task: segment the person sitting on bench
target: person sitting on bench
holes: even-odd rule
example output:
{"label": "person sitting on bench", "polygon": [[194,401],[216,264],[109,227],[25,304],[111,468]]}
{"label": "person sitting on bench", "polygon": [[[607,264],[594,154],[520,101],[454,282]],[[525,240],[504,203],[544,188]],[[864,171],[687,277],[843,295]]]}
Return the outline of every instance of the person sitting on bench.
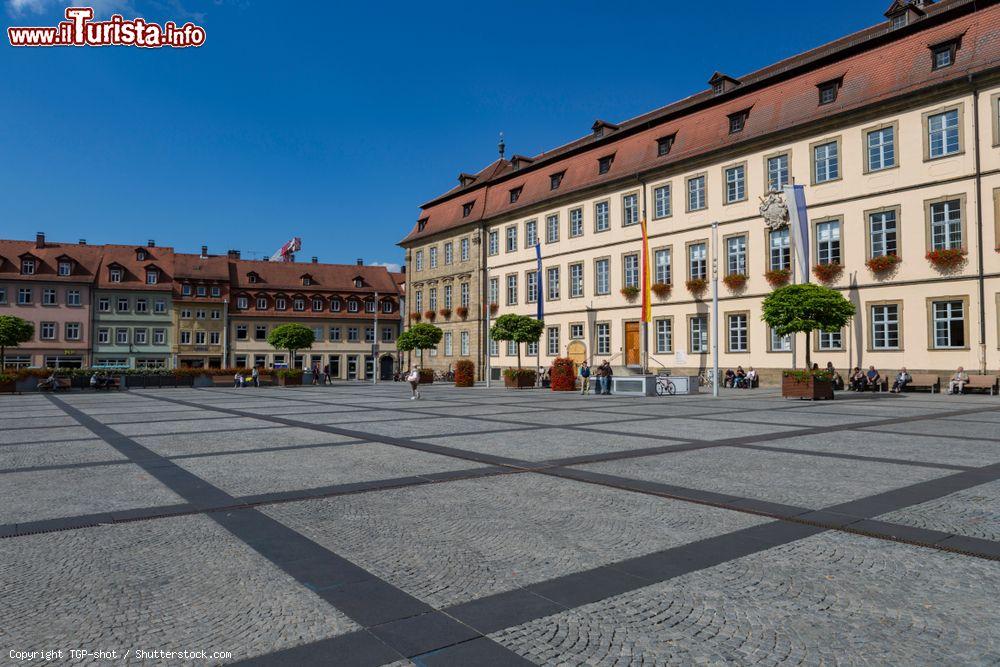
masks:
{"label": "person sitting on bench", "polygon": [[865,375],[866,387],[874,391],[878,391],[882,381],[882,379],[879,373],[872,364]]}
{"label": "person sitting on bench", "polygon": [[39,382],[37,386],[38,390],[50,390],[54,391],[57,387],[58,381],[56,374],[53,372],[49,377]]}
{"label": "person sitting on bench", "polygon": [[905,388],[908,383],[912,381],[912,378],[904,366],[897,374],[890,391],[893,393],[901,393]]}
{"label": "person sitting on bench", "polygon": [[965,373],[964,368],[960,366],[952,377],[949,382],[949,393],[956,394],[963,394],[965,384],[969,381],[969,377],[967,373]]}
{"label": "person sitting on bench", "polygon": [[834,389],[839,390],[844,390],[844,379],[836,370],[832,362],[828,361],[826,365],[826,370],[830,375]]}
{"label": "person sitting on bench", "polygon": [[865,388],[866,382],[865,374],[859,367],[855,367],[850,376],[850,388],[854,391],[861,391]]}

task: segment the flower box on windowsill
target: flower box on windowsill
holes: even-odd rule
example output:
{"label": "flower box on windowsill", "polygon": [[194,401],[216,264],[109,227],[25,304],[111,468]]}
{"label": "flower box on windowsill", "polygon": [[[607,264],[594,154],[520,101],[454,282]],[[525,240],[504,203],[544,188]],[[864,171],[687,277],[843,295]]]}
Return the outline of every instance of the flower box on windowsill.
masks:
{"label": "flower box on windowsill", "polygon": [[697,296],[704,292],[707,286],[707,280],[703,278],[694,278],[686,281],[686,287],[691,293]]}
{"label": "flower box on windowsill", "polygon": [[741,273],[732,273],[734,274],[729,274],[723,277],[724,284],[732,291],[737,291],[744,288],[748,279],[746,275]]}
{"label": "flower box on windowsill", "polygon": [[413,322],[420,322],[422,318],[422,314],[419,312],[415,311],[410,313],[410,321]]}
{"label": "flower box on windowsill", "polygon": [[901,259],[895,253],[873,257],[867,260],[866,264],[871,271],[876,274],[885,273],[892,270],[900,263]]}
{"label": "flower box on windowsill", "polygon": [[449,308],[445,307],[440,309],[440,315],[445,319],[450,319],[452,312],[453,311]]}
{"label": "flower box on windowsill", "polygon": [[634,303],[637,299],[641,291],[637,287],[631,286],[626,286],[621,289],[620,292],[625,299],[630,303]]}
{"label": "flower box on windowsill", "polygon": [[774,288],[780,287],[788,284],[791,278],[791,272],[787,269],[768,270],[765,274],[765,277],[769,284]]}
{"label": "flower box on windowsill", "polygon": [[813,272],[817,279],[824,283],[831,283],[836,281],[843,274],[843,267],[840,263],[832,262],[830,263],[818,264],[813,267]]}
{"label": "flower box on windowsill", "polygon": [[834,400],[832,377],[827,373],[815,373],[807,371],[784,371],[782,378],[782,397],[815,400]]}
{"label": "flower box on windowsill", "polygon": [[468,308],[463,306],[459,306],[455,311],[458,317],[464,320],[468,317]]}
{"label": "flower box on windowsill", "polygon": [[964,249],[958,248],[952,248],[950,249],[944,249],[932,250],[926,254],[926,258],[937,268],[943,270],[948,270],[953,269],[965,262],[967,253]]}
{"label": "flower box on windowsill", "polygon": [[435,311],[431,310],[426,310],[424,313],[424,317],[428,322],[432,322],[436,319],[436,315]]}
{"label": "flower box on windowsill", "polygon": [[660,299],[664,299],[668,297],[671,291],[671,285],[667,283],[657,282],[652,285],[651,288],[652,292]]}

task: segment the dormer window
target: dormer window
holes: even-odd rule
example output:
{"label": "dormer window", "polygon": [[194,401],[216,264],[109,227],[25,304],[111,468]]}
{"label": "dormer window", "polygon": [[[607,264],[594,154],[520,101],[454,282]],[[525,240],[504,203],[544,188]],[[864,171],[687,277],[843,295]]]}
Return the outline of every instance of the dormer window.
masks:
{"label": "dormer window", "polygon": [[339,298],[333,298],[331,301],[331,312],[340,312],[341,308],[341,302]]}
{"label": "dormer window", "polygon": [[255,272],[251,272],[247,274],[248,276],[248,282],[251,284],[256,284],[258,281],[258,276]]}
{"label": "dormer window", "polygon": [[157,284],[158,280],[158,270],[154,269],[148,269],[146,272],[146,285],[153,285]]}
{"label": "dormer window", "polygon": [[123,278],[123,270],[119,267],[109,267],[109,281],[112,283],[121,283]]}
{"label": "dormer window", "polygon": [[724,83],[720,80],[713,83],[712,86],[713,93],[717,95],[724,92]]}
{"label": "dormer window", "polygon": [[824,82],[818,85],[819,97],[819,105],[824,105],[832,103],[836,100],[841,83],[841,79],[838,79],[830,81]]}
{"label": "dormer window", "polygon": [[182,295],[185,296],[190,296],[192,293],[192,286],[189,284],[183,284],[182,287]]}
{"label": "dormer window", "polygon": [[256,302],[256,310],[267,310],[267,301],[266,297],[260,296],[262,297],[257,297]]}
{"label": "dormer window", "polygon": [[463,205],[463,217],[468,217],[472,211],[474,206],[474,202],[469,202],[464,204]]}
{"label": "dormer window", "polygon": [[926,15],[924,6],[931,4],[932,0],[894,0],[884,15],[890,20],[890,25],[893,30],[904,27]]}
{"label": "dormer window", "polygon": [[428,218],[422,218],[417,221],[417,228],[418,232],[423,232],[428,222]]}
{"label": "dormer window", "polygon": [[954,64],[958,43],[956,39],[948,42],[936,45],[931,47],[932,57],[932,69],[936,70],[948,67]]}
{"label": "dormer window", "polygon": [[367,300],[365,303],[365,308],[366,312],[370,313],[374,313],[376,310],[376,302],[373,300]]}
{"label": "dormer window", "polygon": [[361,288],[363,285],[363,279],[360,277],[356,277],[354,280],[354,286],[357,288]]}
{"label": "dormer window", "polygon": [[318,297],[314,297],[312,301],[312,307],[313,311],[320,311],[324,310],[324,303],[323,299]]}
{"label": "dormer window", "polygon": [[657,141],[657,155],[660,157],[668,155],[674,143],[676,134],[671,134],[671,135],[659,138]]}
{"label": "dormer window", "polygon": [[21,275],[34,275],[36,272],[37,264],[35,258],[23,258],[21,262]]}
{"label": "dormer window", "polygon": [[550,189],[555,190],[559,188],[561,184],[565,172],[558,172],[558,173],[550,175]]}
{"label": "dormer window", "polygon": [[382,303],[382,313],[393,313],[393,302],[387,300]]}
{"label": "dormer window", "polygon": [[709,81],[713,95],[719,95],[732,89],[741,84],[740,81],[716,71]]}
{"label": "dormer window", "polygon": [[614,160],[614,155],[610,155],[600,158],[598,161],[598,166],[599,174],[605,174],[609,172],[611,167]]}
{"label": "dormer window", "polygon": [[147,255],[146,251],[142,249],[138,249],[136,252],[136,260],[139,261],[144,261],[147,259]]}
{"label": "dormer window", "polygon": [[534,160],[531,158],[521,155],[514,155],[511,159],[511,165],[512,169],[516,171],[525,166],[531,164]]}
{"label": "dormer window", "polygon": [[[205,286],[201,285],[197,287],[197,296],[201,297],[205,297],[207,294]],[[217,292],[219,288],[213,286],[213,296],[219,296]]]}
{"label": "dormer window", "polygon": [[307,275],[303,275],[301,279],[302,279],[302,284],[305,286],[311,286],[313,283],[311,276]]}
{"label": "dormer window", "polygon": [[749,110],[743,110],[729,115],[729,133],[732,134],[742,132],[745,126],[749,114]]}
{"label": "dormer window", "polygon": [[906,13],[902,13],[896,15],[892,17],[891,22],[891,27],[893,30],[901,28],[906,26],[908,22],[908,17]]}
{"label": "dormer window", "polygon": [[237,308],[241,310],[246,310],[248,307],[248,297],[244,296],[238,296],[237,299]]}
{"label": "dormer window", "polygon": [[285,297],[276,297],[275,302],[275,309],[282,311],[287,308],[287,303]]}
{"label": "dormer window", "polygon": [[63,260],[58,262],[58,276],[70,276],[72,272],[72,261]]}
{"label": "dormer window", "polygon": [[523,188],[523,185],[518,187],[514,188],[509,191],[509,199],[511,204],[516,203],[519,198]]}
{"label": "dormer window", "polygon": [[358,301],[352,299],[348,301],[348,311],[354,313],[358,312],[359,308]]}

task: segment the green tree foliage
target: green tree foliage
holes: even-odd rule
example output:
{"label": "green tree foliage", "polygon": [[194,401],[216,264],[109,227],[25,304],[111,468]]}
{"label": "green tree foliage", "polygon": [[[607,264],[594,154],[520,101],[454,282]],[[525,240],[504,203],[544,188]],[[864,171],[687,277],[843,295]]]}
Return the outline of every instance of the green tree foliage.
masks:
{"label": "green tree foliage", "polygon": [[520,344],[538,341],[544,330],[544,321],[527,316],[512,314],[506,314],[497,318],[489,332],[491,339],[498,341],[514,341],[517,345],[518,368],[521,368]]}
{"label": "green tree foliage", "polygon": [[4,315],[0,317],[0,371],[5,367],[5,352],[7,347],[17,347],[22,343],[30,341],[34,335],[34,325],[27,321],[17,317],[8,315]]}
{"label": "green tree foliage", "polygon": [[[810,334],[814,330],[829,332],[839,331],[849,323],[855,314],[855,306],[838,291],[827,287],[807,283],[788,285],[773,291],[764,300],[762,305],[763,313],[761,319],[770,326],[775,333],[781,336],[798,333]],[[806,344],[806,368],[811,366],[810,345]]]}
{"label": "green tree foliage", "polygon": [[396,344],[399,351],[403,352],[418,351],[421,366],[423,363],[423,350],[428,349],[436,348],[441,340],[443,333],[441,329],[429,323],[418,323],[413,325],[406,331],[399,335]]}
{"label": "green tree foliage", "polygon": [[297,351],[311,348],[316,339],[313,330],[303,325],[295,323],[287,323],[273,328],[267,337],[267,342],[276,349],[289,351],[289,369],[294,366],[295,355]]}

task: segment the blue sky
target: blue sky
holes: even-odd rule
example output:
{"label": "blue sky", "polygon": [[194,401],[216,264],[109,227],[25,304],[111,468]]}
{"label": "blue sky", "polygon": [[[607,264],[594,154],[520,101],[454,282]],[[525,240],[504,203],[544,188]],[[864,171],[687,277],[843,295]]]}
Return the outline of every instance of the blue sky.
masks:
{"label": "blue sky", "polygon": [[[98,0],[99,17],[115,11],[157,22],[193,20],[207,29],[206,45],[198,49],[75,48],[23,50],[0,44],[0,81],[5,82],[0,114],[0,238],[31,238],[38,230],[57,240],[136,243],[149,239],[190,252],[206,243],[213,252],[231,248],[268,255],[294,234],[303,237],[302,258],[314,255],[331,262],[399,262],[403,252],[395,245],[412,225],[421,203],[454,186],[459,171],[476,171],[496,157],[497,132],[505,132],[508,153],[534,154],[586,134],[594,118],[621,121],[701,90],[714,69],[736,76],[880,21],[889,1],[824,3],[716,1],[712,4],[649,2],[383,2],[271,3],[249,0]],[[0,0],[3,25],[55,25],[67,4],[44,0]]]}

